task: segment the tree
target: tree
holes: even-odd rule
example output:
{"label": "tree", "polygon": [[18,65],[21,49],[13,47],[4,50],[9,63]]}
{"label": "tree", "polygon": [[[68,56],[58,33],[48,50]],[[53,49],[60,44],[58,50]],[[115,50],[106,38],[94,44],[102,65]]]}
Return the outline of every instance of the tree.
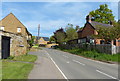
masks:
{"label": "tree", "polygon": [[120,26],[117,22],[116,25],[117,26],[110,27],[106,27],[98,26],[98,31],[97,29],[98,35],[93,35],[94,38],[104,39],[105,41],[106,42],[118,39],[119,37],[120,39],[120,27],[118,26]]}
{"label": "tree", "polygon": [[96,21],[97,22],[108,24],[111,22],[109,21],[114,21],[114,17],[112,13],[112,10],[108,9],[108,5],[107,4],[101,5],[98,7],[100,8],[93,11],[92,11],[88,14],[92,16],[92,20]]}
{"label": "tree", "polygon": [[54,37],[56,41],[56,43],[61,44],[63,44],[64,43],[66,38],[66,34],[63,29],[63,28],[60,29],[55,31],[57,32],[54,33]]}
{"label": "tree", "polygon": [[116,37],[116,39],[120,38],[120,22],[118,21],[119,22],[114,22],[113,25],[114,25],[114,29],[112,29],[115,37]]}
{"label": "tree", "polygon": [[30,46],[31,48],[34,42],[35,36],[32,36],[32,39],[28,41],[28,42]]}
{"label": "tree", "polygon": [[54,41],[55,43],[56,41],[54,37],[54,35],[50,37],[50,42]]}
{"label": "tree", "polygon": [[65,29],[67,37],[66,40],[67,41],[75,39],[79,38],[78,37],[78,33],[77,35],[76,29],[74,29],[72,24],[68,24],[66,28]]}

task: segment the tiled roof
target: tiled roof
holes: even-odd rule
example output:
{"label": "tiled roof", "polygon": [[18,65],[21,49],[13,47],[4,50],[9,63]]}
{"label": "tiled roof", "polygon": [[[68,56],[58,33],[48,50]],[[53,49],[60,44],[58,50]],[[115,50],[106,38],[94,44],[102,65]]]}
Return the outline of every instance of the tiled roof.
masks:
{"label": "tiled roof", "polygon": [[36,39],[38,39],[42,38],[46,41],[49,41],[49,37],[36,37]]}

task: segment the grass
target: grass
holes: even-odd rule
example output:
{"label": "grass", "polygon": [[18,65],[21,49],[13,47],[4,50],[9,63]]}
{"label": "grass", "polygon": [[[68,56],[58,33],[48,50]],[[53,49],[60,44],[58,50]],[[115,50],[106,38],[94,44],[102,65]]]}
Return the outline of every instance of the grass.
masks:
{"label": "grass", "polygon": [[32,51],[36,51],[41,50],[43,49],[38,46],[31,46],[33,47],[29,50]]}
{"label": "grass", "polygon": [[33,55],[23,55],[15,57],[12,59],[15,61],[21,61],[30,62],[34,62],[37,58],[37,56]]}
{"label": "grass", "polygon": [[[5,79],[27,79],[28,75],[32,69],[34,65],[33,63],[25,63],[23,62],[22,61],[28,62],[34,62],[37,58],[37,56],[33,55],[23,55],[21,56],[15,57],[12,59],[7,59],[2,61],[2,78]],[[20,61],[22,62],[17,62],[16,61]],[[11,60],[14,62],[9,61]]]}
{"label": "grass", "polygon": [[33,68],[33,64],[22,63],[18,62],[9,62],[5,61],[4,63],[3,61],[3,72],[2,70],[3,73],[2,78],[5,79],[27,79],[27,77],[29,73],[32,69]]}
{"label": "grass", "polygon": [[81,49],[72,49],[66,50],[68,49],[61,49],[66,52],[67,52],[78,55],[89,58],[102,61],[109,61],[116,62],[120,62],[120,60],[117,58],[120,57],[120,53],[118,54],[111,55],[111,54],[100,53],[96,51],[88,51]]}
{"label": "grass", "polygon": [[38,46],[36,44],[35,46],[31,46],[37,48]]}

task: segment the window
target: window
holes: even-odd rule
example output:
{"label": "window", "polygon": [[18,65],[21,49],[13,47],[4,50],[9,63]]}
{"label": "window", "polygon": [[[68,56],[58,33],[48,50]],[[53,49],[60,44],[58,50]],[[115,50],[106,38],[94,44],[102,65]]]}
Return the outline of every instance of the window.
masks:
{"label": "window", "polygon": [[21,28],[19,26],[17,29],[17,32],[21,32]]}
{"label": "window", "polygon": [[1,30],[5,30],[4,29],[3,25],[2,27],[0,27]]}
{"label": "window", "polygon": [[120,40],[117,41],[120,42]]}
{"label": "window", "polygon": [[100,40],[100,44],[105,44],[105,41],[104,40]]}
{"label": "window", "polygon": [[81,43],[80,39],[78,39],[78,43]]}

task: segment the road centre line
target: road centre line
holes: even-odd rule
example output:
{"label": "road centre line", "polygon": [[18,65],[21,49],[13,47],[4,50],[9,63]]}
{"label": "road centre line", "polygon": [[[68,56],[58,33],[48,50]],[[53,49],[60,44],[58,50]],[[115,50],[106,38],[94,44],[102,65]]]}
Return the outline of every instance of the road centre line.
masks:
{"label": "road centre line", "polygon": [[74,60],[73,61],[80,64],[84,66],[85,64],[82,63],[78,61]]}
{"label": "road centre line", "polygon": [[68,56],[63,55],[64,57],[69,58]]}
{"label": "road centre line", "polygon": [[98,72],[109,77],[113,79],[118,79],[114,77],[103,72],[98,70],[95,70]]}
{"label": "road centre line", "polygon": [[63,72],[58,66],[52,58],[47,51],[45,51],[48,55],[49,57],[57,68],[66,80],[69,81]]}

